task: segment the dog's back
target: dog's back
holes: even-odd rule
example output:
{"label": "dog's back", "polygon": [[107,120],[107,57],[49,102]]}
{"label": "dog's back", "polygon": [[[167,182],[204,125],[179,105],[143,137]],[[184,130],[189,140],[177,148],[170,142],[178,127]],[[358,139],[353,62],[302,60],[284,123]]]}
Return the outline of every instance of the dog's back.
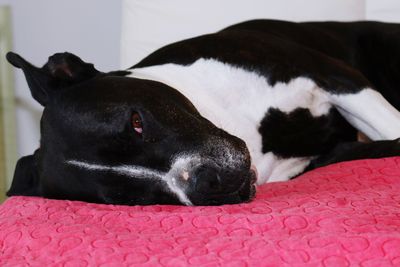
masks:
{"label": "dog's back", "polygon": [[254,20],[234,25],[223,30],[224,31],[246,31],[257,32],[257,35],[265,35],[264,38],[268,38],[272,35],[277,37],[306,47],[339,60],[343,61],[350,66],[360,71],[390,103],[400,110],[400,90],[397,88],[400,83],[400,24],[368,21],[352,22],[311,22],[297,23],[274,20]]}

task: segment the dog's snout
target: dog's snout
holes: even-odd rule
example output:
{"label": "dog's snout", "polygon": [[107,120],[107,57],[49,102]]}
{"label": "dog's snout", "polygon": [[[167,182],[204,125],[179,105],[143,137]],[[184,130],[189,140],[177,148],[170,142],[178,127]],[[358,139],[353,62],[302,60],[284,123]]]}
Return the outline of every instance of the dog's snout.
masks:
{"label": "dog's snout", "polygon": [[222,183],[220,175],[217,169],[212,167],[202,166],[198,168],[193,172],[193,176],[195,185],[195,190],[200,193],[205,194],[211,194],[220,192],[222,189]]}

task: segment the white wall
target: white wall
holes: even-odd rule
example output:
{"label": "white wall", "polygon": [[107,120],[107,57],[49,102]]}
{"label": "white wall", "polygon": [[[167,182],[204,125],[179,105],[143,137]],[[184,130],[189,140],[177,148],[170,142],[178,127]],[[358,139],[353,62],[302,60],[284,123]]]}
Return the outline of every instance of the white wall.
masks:
{"label": "white wall", "polygon": [[[68,51],[76,54],[86,61],[93,62],[99,70],[109,71],[119,68],[121,0],[5,0],[0,0],[0,5],[6,4],[12,7],[12,17],[14,51],[20,54],[28,60],[41,67],[52,53]],[[39,145],[39,122],[42,108],[32,99],[21,71],[15,70],[16,80],[18,148],[19,155],[31,154]]]}
{"label": "white wall", "polygon": [[398,0],[366,0],[366,19],[369,20],[373,20],[391,22],[400,22],[400,1]]}

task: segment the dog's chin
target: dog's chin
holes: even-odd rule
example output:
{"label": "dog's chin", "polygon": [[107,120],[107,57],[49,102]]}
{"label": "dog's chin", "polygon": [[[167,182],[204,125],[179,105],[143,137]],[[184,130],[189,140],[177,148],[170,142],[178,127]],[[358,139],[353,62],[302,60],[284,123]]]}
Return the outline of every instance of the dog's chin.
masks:
{"label": "dog's chin", "polygon": [[229,204],[235,204],[246,203],[252,201],[255,197],[256,193],[256,189],[257,173],[256,171],[252,169],[249,175],[239,187],[238,189],[226,194],[207,195],[201,194],[197,192],[193,192],[189,197],[194,206],[213,206]]}

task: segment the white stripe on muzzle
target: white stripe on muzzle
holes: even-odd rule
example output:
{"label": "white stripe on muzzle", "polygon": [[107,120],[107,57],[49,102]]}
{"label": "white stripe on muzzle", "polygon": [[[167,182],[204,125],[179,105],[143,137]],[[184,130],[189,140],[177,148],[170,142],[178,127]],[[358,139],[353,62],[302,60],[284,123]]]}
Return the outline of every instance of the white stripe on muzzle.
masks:
{"label": "white stripe on muzzle", "polygon": [[[169,172],[164,173],[143,167],[132,165],[126,165],[114,166],[104,165],[76,160],[67,160],[66,163],[70,165],[78,167],[83,169],[95,171],[105,171],[115,173],[117,174],[139,179],[147,179],[151,178],[160,180],[166,183],[168,189],[178,197],[182,204],[189,206],[193,205],[182,188],[178,185],[177,180],[177,173],[185,171],[186,167],[181,165],[187,165],[191,160],[188,161],[188,158],[180,158],[174,162]],[[183,161],[186,164],[182,164]]]}

